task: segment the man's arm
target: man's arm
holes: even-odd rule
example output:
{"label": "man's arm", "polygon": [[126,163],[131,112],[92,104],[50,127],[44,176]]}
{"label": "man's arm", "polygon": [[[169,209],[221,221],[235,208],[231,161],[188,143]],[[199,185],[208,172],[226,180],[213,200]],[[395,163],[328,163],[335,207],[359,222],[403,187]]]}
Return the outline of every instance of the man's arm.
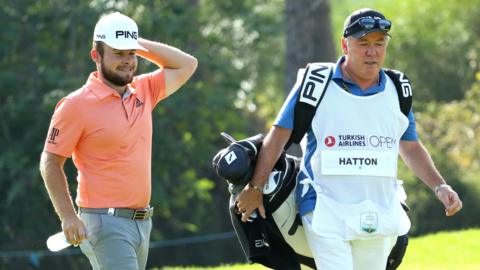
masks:
{"label": "man's arm", "polygon": [[462,202],[457,194],[446,182],[436,168],[431,157],[426,149],[420,141],[402,141],[400,143],[400,155],[405,163],[430,189],[434,190],[438,199],[442,202],[445,207],[446,216],[451,216],[462,209]]}
{"label": "man's arm", "polygon": [[180,88],[192,75],[197,68],[198,62],[196,58],[178,49],[165,44],[140,38],[137,40],[141,46],[145,47],[149,51],[138,50],[136,51],[137,55],[141,56],[157,64],[165,69],[166,95],[168,96]]}
{"label": "man's arm", "polygon": [[68,188],[67,180],[63,170],[63,168],[66,158],[61,156],[44,151],[41,156],[40,165],[40,171],[52,203],[61,221],[62,229],[68,241],[77,246],[82,240],[87,238],[85,226],[76,213],[74,207]]}
{"label": "man's arm", "polygon": [[272,169],[279,157],[293,130],[277,126],[273,126],[265,138],[257,158],[255,170],[252,178],[249,183],[237,198],[237,204],[239,211],[243,213],[241,221],[246,222],[254,210],[258,208],[261,216],[265,218],[265,209],[263,205],[263,193],[262,191]]}

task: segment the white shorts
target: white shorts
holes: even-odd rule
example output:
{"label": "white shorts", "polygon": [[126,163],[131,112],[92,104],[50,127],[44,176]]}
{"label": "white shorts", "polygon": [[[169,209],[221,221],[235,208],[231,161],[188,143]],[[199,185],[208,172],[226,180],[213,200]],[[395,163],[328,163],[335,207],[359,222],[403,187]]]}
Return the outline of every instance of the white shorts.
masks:
{"label": "white shorts", "polygon": [[376,238],[363,240],[354,240],[346,241],[339,238],[331,238],[321,237],[312,230],[312,211],[302,217],[302,221],[308,243],[313,255],[317,269],[326,270],[385,270],[388,257],[397,240],[397,236]]}

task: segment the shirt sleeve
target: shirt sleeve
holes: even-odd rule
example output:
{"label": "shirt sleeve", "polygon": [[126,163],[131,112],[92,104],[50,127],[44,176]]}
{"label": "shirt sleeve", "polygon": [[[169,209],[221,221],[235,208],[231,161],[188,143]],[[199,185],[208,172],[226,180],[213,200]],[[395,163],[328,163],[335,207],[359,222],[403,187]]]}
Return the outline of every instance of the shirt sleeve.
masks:
{"label": "shirt sleeve", "polygon": [[413,113],[413,109],[411,109],[408,115],[409,124],[406,130],[403,135],[402,134],[401,140],[410,141],[418,141],[418,135],[416,129],[416,125],[415,118]]}
{"label": "shirt sleeve", "polygon": [[56,107],[50,123],[48,134],[44,146],[44,151],[59,155],[65,157],[69,157],[71,156],[81,137],[83,132],[83,124],[81,117],[76,109],[73,101],[67,97],[59,101]]}
{"label": "shirt sleeve", "polygon": [[140,75],[136,77],[134,83],[136,89],[144,93],[147,98],[151,103],[152,111],[156,105],[163,99],[167,97],[166,92],[165,73],[164,69],[159,69],[153,72]]}
{"label": "shirt sleeve", "polygon": [[285,101],[273,124],[284,128],[293,129],[294,123],[294,111],[296,102],[298,98],[299,93],[302,81],[306,69],[300,69],[297,74],[297,79],[288,96]]}

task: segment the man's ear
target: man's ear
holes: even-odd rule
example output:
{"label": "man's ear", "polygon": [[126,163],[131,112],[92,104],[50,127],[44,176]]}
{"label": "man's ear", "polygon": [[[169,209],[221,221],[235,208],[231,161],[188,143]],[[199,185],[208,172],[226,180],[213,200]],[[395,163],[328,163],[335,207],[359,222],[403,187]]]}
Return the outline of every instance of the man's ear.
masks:
{"label": "man's ear", "polygon": [[341,39],[341,43],[343,54],[346,55],[348,54],[348,49],[347,42],[346,38],[342,37]]}
{"label": "man's ear", "polygon": [[93,49],[90,51],[91,59],[96,63],[100,63],[101,61],[101,56],[99,52],[95,49]]}

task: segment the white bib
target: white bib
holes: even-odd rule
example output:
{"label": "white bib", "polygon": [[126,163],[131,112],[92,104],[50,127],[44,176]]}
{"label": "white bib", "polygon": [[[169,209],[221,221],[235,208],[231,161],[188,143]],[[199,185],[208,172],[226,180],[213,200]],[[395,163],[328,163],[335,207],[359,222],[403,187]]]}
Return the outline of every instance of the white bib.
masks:
{"label": "white bib", "polygon": [[[323,237],[334,237],[346,240],[406,234],[410,227],[410,221],[401,206],[398,191],[401,186],[396,182],[398,153],[400,139],[408,125],[408,119],[400,110],[397,93],[391,81],[388,77],[384,91],[370,96],[355,96],[343,90],[335,83],[330,83],[317,110],[307,137],[306,150],[301,170],[315,189],[317,194],[315,209],[313,213],[312,225],[315,232]],[[308,187],[304,185],[303,194]]]}

